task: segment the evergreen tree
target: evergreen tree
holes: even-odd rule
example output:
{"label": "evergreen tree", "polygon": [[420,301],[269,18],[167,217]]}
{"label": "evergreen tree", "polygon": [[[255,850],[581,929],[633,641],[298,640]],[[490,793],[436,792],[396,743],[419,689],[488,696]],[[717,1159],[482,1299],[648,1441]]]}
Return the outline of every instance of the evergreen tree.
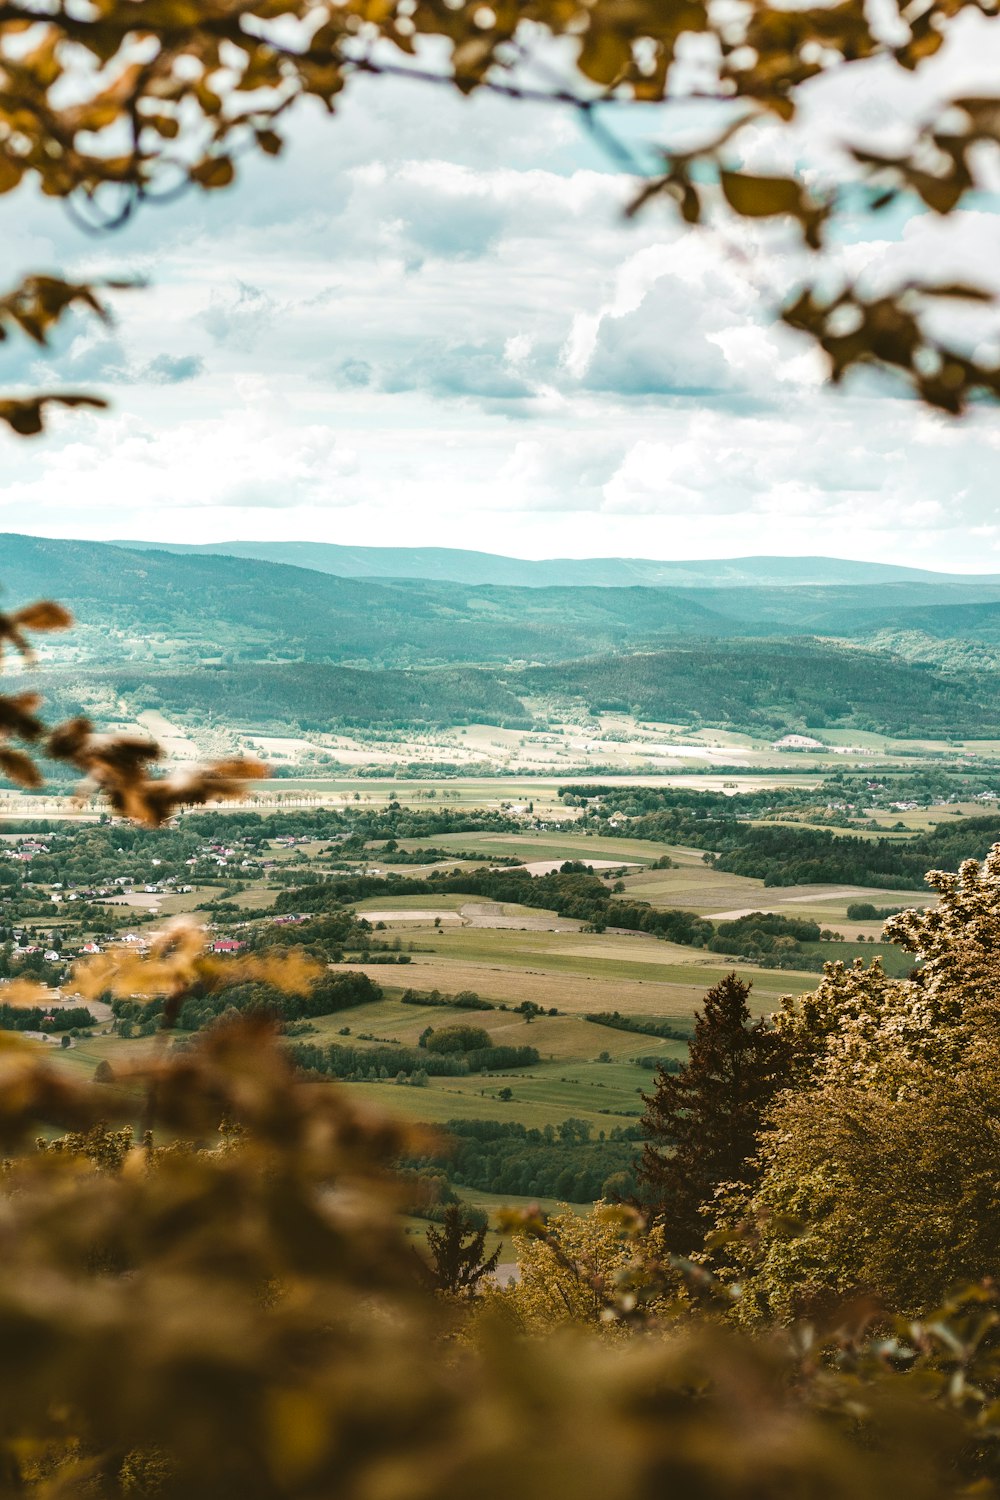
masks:
{"label": "evergreen tree", "polygon": [[431,1255],[431,1280],[436,1289],[455,1295],[471,1297],[475,1295],[479,1282],[495,1270],[499,1259],[499,1246],[487,1257],[485,1253],[486,1226],[475,1222],[459,1204],[452,1203],[446,1207],[440,1229],[430,1229],[426,1237]]}
{"label": "evergreen tree", "polygon": [[677,1074],[658,1068],[653,1094],[642,1096],[647,1107],[641,1123],[648,1139],[638,1166],[639,1202],[662,1224],[668,1249],[687,1256],[701,1245],[706,1230],[702,1210],[720,1183],[753,1181],[752,1161],[763,1110],[787,1078],[790,1050],[785,1040],[762,1021],[753,1024],[747,1003],[751,986],[732,972],[707,992],[703,1012],[698,1014],[687,1065]]}

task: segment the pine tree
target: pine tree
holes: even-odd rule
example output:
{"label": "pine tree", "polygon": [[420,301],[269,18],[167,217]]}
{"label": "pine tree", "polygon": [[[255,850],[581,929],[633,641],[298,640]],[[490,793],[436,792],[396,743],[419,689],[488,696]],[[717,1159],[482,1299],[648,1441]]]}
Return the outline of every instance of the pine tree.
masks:
{"label": "pine tree", "polygon": [[637,1171],[640,1204],[662,1225],[669,1250],[688,1255],[702,1244],[707,1224],[701,1211],[721,1182],[752,1182],[752,1160],[763,1109],[787,1079],[789,1049],[784,1039],[761,1020],[753,1024],[747,1003],[751,987],[732,972],[706,993],[704,1011],[698,1014],[687,1065],[676,1075],[658,1068],[653,1094],[642,1096],[647,1107],[641,1122],[648,1138]]}
{"label": "pine tree", "polygon": [[486,1226],[478,1225],[457,1203],[446,1207],[440,1229],[430,1229],[426,1238],[431,1255],[431,1280],[436,1289],[455,1295],[474,1296],[480,1281],[495,1270],[499,1257],[499,1245],[489,1257],[485,1253]]}

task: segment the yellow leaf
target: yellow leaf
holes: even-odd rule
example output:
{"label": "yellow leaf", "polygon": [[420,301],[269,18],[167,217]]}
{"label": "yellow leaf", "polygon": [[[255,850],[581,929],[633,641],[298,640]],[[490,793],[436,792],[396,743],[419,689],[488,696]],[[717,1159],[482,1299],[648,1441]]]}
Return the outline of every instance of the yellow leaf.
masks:
{"label": "yellow leaf", "polygon": [[735,212],[745,217],[762,217],[784,214],[799,216],[802,210],[802,189],[794,179],[756,176],[722,170],[720,175],[723,191],[728,202]]}
{"label": "yellow leaf", "polygon": [[4,194],[16,188],[20,182],[23,169],[18,163],[6,156],[0,156],[0,194]]}
{"label": "yellow leaf", "polygon": [[226,157],[207,158],[191,169],[190,177],[206,190],[223,188],[229,185],[235,177],[235,171],[232,161]]}
{"label": "yellow leaf", "polygon": [[616,81],[632,62],[632,51],[630,41],[624,33],[608,29],[596,29],[592,28],[585,37],[578,59],[578,66],[583,74],[598,83],[609,85]]}

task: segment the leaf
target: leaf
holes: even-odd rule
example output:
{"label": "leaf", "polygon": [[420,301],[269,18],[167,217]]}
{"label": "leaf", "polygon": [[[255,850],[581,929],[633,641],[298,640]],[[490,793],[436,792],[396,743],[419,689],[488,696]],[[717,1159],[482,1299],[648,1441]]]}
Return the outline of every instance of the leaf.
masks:
{"label": "leaf", "polygon": [[8,156],[2,155],[0,159],[0,195],[8,193],[18,186],[24,173],[21,165]]}
{"label": "leaf", "polygon": [[0,986],[0,1003],[19,1008],[32,1008],[41,1004],[48,1005],[52,999],[52,992],[39,983],[25,979],[16,979]]}
{"label": "leaf", "polygon": [[26,629],[45,631],[69,628],[73,623],[73,616],[61,605],[51,600],[37,602],[18,610],[13,617],[18,625]]}
{"label": "leaf", "polygon": [[994,300],[993,294],[986,289],[962,283],[952,283],[932,286],[925,286],[918,288],[925,293],[936,297],[962,299],[988,303]]}
{"label": "leaf", "polygon": [[89,395],[47,393],[41,396],[29,398],[12,398],[0,400],[0,422],[6,422],[17,435],[27,436],[37,435],[43,431],[45,406],[52,404],[74,407],[84,406],[96,409],[107,409],[107,400]]}
{"label": "leaf", "polygon": [[191,169],[190,177],[207,191],[228,187],[235,177],[235,168],[229,157],[211,157],[204,160]]}
{"label": "leaf", "polygon": [[799,218],[802,211],[803,196],[801,186],[793,179],[755,176],[723,170],[719,171],[722,188],[728,202],[735,212],[745,217],[765,217],[788,213]]}
{"label": "leaf", "polygon": [[627,33],[607,28],[596,29],[592,24],[585,37],[578,58],[578,66],[585,76],[598,83],[608,86],[616,82],[632,63],[632,51],[630,39]]}
{"label": "leaf", "polygon": [[31,789],[37,789],[43,785],[42,775],[35,764],[28,755],[23,752],[0,746],[0,770],[21,786]]}

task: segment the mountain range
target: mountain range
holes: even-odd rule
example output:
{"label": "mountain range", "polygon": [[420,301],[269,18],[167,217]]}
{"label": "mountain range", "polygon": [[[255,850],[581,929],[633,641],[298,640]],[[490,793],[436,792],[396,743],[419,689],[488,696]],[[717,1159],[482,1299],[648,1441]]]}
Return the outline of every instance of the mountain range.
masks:
{"label": "mountain range", "polygon": [[[687,565],[684,584],[502,584],[385,576],[343,576],[320,569],[202,549],[175,550],[8,534],[0,537],[0,575],[10,607],[47,595],[70,606],[78,628],[48,643],[44,691],[70,711],[81,706],[100,719],[150,706],[255,724],[533,723],[540,701],[619,709],[657,721],[743,726],[758,732],[789,727],[836,725],[939,737],[1000,735],[995,683],[1000,659],[1000,578],[963,578],[826,559],[753,559]],[[512,560],[443,550],[347,549],[384,565],[422,567],[429,556],[507,565]],[[611,559],[605,576],[634,564]],[[815,581],[819,565],[841,581]]]}
{"label": "mountain range", "polygon": [[970,577],[959,574],[943,574],[898,565],[820,557],[751,557],[716,560],[672,560],[605,558],[528,560],[470,550],[429,547],[399,548],[352,546],[306,541],[228,541],[203,545],[121,540],[114,544],[130,550],[221,555],[290,565],[349,578],[388,578],[521,587],[632,587],[714,588],[865,585],[907,581],[941,584],[947,583],[1000,585],[1000,576]]}
{"label": "mountain range", "polygon": [[[88,661],[150,660],[186,666],[210,660],[307,660],[401,667],[447,664],[547,663],[605,653],[654,650],[682,638],[813,636],[861,641],[882,631],[918,632],[922,639],[963,639],[1000,645],[1000,580],[990,576],[955,581],[950,575],[927,574],[865,582],[811,583],[807,559],[791,584],[719,582],[708,586],[471,584],[429,579],[346,577],[300,566],[204,551],[139,550],[104,542],[43,539],[9,533],[0,537],[0,577],[13,604],[46,594],[66,602],[82,627],[77,639]],[[774,559],[761,559],[760,580],[766,578]],[[866,564],[842,563],[844,576]]]}

